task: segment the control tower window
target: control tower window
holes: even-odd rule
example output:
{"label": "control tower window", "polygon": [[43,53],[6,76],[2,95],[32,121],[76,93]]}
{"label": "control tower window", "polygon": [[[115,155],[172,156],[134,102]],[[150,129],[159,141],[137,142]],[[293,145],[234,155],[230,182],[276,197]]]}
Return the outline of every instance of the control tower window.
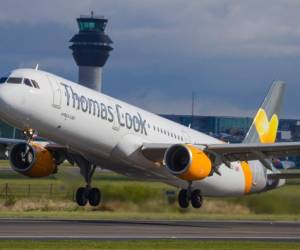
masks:
{"label": "control tower window", "polygon": [[16,84],[21,84],[22,82],[22,78],[14,77],[10,77],[9,79],[8,77],[7,83]]}
{"label": "control tower window", "polygon": [[104,31],[105,27],[105,23],[101,22],[93,21],[88,20],[90,21],[85,20],[87,21],[80,21],[79,23],[79,27],[80,31]]}
{"label": "control tower window", "polygon": [[84,31],[85,30],[94,30],[95,28],[95,23],[93,22],[80,22],[79,24],[80,26],[80,30]]}
{"label": "control tower window", "polygon": [[0,84],[5,83],[8,78],[7,77],[4,77],[0,78]]}
{"label": "control tower window", "polygon": [[25,85],[30,86],[28,87],[33,87],[32,84],[29,79],[25,78],[24,81]]}

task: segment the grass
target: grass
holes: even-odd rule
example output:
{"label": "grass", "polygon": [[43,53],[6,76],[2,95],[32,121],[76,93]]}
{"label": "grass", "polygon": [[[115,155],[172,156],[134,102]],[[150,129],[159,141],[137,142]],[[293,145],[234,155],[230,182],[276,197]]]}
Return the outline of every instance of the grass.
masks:
{"label": "grass", "polygon": [[271,214],[280,214],[287,213],[296,214],[300,214],[300,190],[299,185],[293,184],[287,185],[281,188],[264,193],[236,198],[230,199],[229,200],[237,203],[241,205],[244,205],[249,208],[251,212],[258,214],[268,213]]}
{"label": "grass", "polygon": [[103,202],[101,206],[94,208],[88,207],[80,208],[73,202],[74,194],[77,187],[84,185],[83,181],[76,168],[64,166],[55,177],[51,177],[40,179],[31,179],[5,169],[6,161],[0,161],[1,168],[0,177],[0,217],[17,217],[62,218],[119,219],[123,218],[140,219],[231,219],[235,220],[246,219],[289,220],[300,220],[300,189],[296,181],[281,188],[265,193],[235,198],[205,198],[204,206],[199,210],[191,208],[184,210],[178,208],[176,193],[177,189],[162,183],[138,181],[110,172],[95,173],[93,185],[101,188],[103,195]]}
{"label": "grass", "polygon": [[60,249],[68,250],[87,249],[92,250],[101,249],[106,250],[113,249],[132,250],[139,249],[148,250],[153,249],[157,250],[164,249],[180,250],[185,249],[194,249],[225,250],[229,249],[246,250],[252,249],[261,250],[266,250],[270,249],[274,250],[289,249],[289,250],[296,249],[300,249],[300,243],[290,242],[273,242],[239,241],[234,241],[226,240],[228,241],[187,240],[168,240],[124,241],[92,241],[88,240],[84,241],[77,240],[67,241],[23,241],[16,241],[4,240],[0,242],[0,248],[3,250],[9,249],[11,250],[28,249],[32,250],[37,249],[43,250]]}
{"label": "grass", "polygon": [[300,221],[300,215],[286,214],[242,214],[202,213],[201,211],[197,211],[185,213],[175,212],[162,212],[158,213],[154,212],[136,212],[116,211],[112,212],[108,211],[96,211],[90,210],[88,211],[80,209],[76,211],[57,210],[53,211],[36,210],[22,211],[0,211],[0,218],[25,218],[48,219],[63,219],[90,220],[120,220],[124,219],[137,220],[206,220],[253,220],[276,221]]}

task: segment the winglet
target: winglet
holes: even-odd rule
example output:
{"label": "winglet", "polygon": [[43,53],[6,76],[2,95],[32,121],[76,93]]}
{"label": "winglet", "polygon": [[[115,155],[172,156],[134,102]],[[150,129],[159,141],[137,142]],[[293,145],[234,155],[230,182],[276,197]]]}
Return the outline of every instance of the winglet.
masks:
{"label": "winglet", "polygon": [[249,130],[243,142],[244,143],[274,143],[276,139],[277,131],[279,123],[279,113],[281,108],[284,91],[285,87],[285,83],[281,81],[274,81],[271,86],[268,93],[263,102],[257,113]]}

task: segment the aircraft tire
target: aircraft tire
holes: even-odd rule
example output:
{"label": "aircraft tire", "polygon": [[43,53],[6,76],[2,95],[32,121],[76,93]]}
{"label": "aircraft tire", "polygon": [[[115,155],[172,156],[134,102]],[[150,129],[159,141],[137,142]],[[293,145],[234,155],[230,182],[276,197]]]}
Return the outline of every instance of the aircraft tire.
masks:
{"label": "aircraft tire", "polygon": [[178,196],[178,202],[180,207],[183,208],[188,208],[189,204],[188,191],[185,189],[181,189]]}
{"label": "aircraft tire", "polygon": [[97,188],[92,188],[89,192],[89,204],[92,206],[98,206],[100,204],[101,200],[101,193],[99,189]]}
{"label": "aircraft tire", "polygon": [[202,192],[198,189],[194,190],[193,190],[191,194],[191,203],[194,208],[200,208],[202,206],[203,200],[201,193]]}
{"label": "aircraft tire", "polygon": [[86,205],[88,200],[87,196],[87,192],[86,188],[82,187],[81,187],[77,189],[76,196],[76,201],[79,206],[84,206]]}

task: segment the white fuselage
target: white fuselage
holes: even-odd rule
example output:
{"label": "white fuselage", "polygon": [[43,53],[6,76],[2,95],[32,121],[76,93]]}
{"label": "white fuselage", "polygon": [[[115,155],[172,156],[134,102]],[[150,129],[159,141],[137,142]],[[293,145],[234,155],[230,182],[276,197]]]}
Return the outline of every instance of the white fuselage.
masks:
{"label": "white fuselage", "polygon": [[[9,123],[21,129],[32,128],[38,131],[39,135],[47,139],[68,147],[69,149],[81,154],[99,166],[130,176],[158,180],[179,187],[186,187],[188,183],[169,173],[164,166],[160,166],[146,159],[141,154],[139,149],[145,143],[187,143],[204,145],[211,144],[218,144],[223,143],[214,138],[118,100],[75,83],[46,72],[29,69],[20,69],[12,72],[10,76],[33,79],[40,85],[40,89],[32,88],[23,84],[12,84],[6,83],[0,85],[0,117]],[[204,196],[235,196],[244,194],[245,188],[245,176],[239,162],[234,162],[231,169],[222,164],[219,170],[221,175],[214,174],[200,181],[193,182],[193,187],[201,189]],[[259,162],[254,161],[249,163],[251,167],[253,181],[251,189],[251,193],[264,191],[267,184],[266,173]]]}

